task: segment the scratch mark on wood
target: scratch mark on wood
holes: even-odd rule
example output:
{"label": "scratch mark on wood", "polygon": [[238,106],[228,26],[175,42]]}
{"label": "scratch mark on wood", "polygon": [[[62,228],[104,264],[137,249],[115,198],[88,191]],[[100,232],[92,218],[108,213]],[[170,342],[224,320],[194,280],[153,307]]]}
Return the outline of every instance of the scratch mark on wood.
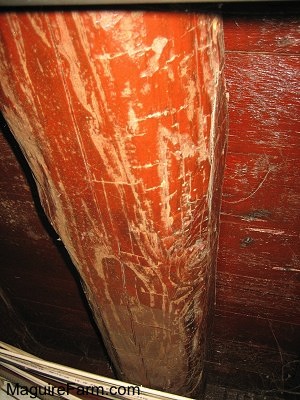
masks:
{"label": "scratch mark on wood", "polygon": [[218,233],[219,208],[226,142],[226,103],[224,87],[222,29],[218,16],[200,14],[84,11],[60,13],[4,14],[0,16],[2,40],[0,45],[1,95],[3,111],[29,162],[36,179],[42,203],[49,218],[65,245],[82,278],[85,292],[119,376],[123,379],[185,395],[196,393],[202,374],[205,344],[203,340],[209,309],[208,298],[212,297]]}

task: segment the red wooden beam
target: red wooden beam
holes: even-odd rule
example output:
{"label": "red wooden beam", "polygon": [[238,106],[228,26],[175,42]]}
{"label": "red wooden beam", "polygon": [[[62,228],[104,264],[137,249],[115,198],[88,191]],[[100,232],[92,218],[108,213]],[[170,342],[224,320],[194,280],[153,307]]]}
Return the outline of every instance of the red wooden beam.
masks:
{"label": "red wooden beam", "polygon": [[185,395],[195,394],[201,380],[206,342],[207,317],[214,291],[214,267],[217,249],[219,211],[226,136],[226,107],[222,69],[223,61],[222,28],[218,16],[186,13],[98,12],[7,13],[0,16],[1,42],[0,50],[2,111],[26,157],[35,177],[42,204],[51,222],[63,241],[81,275],[85,292],[115,367],[121,379]]}

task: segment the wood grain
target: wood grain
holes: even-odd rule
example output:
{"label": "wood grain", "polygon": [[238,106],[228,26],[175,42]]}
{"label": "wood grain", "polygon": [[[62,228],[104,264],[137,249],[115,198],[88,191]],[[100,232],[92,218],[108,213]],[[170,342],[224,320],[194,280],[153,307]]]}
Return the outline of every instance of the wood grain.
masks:
{"label": "wood grain", "polygon": [[271,9],[265,10],[265,14],[253,15],[253,11],[247,15],[235,15],[225,18],[224,27],[226,31],[225,46],[227,52],[250,52],[284,54],[299,54],[300,47],[299,32],[299,20],[298,16],[294,15],[292,8],[285,13],[274,15],[275,14],[271,7]]}
{"label": "wood grain", "polygon": [[218,383],[258,388],[276,391],[279,386],[294,387],[288,382],[282,383],[280,352],[297,357],[299,349],[299,251],[300,247],[299,234],[300,190],[299,186],[300,146],[299,123],[299,41],[299,5],[288,3],[282,9],[282,4],[232,5],[224,5],[224,33],[226,52],[225,74],[229,101],[229,130],[228,151],[224,178],[218,263],[216,311],[210,357],[210,377],[216,376]]}
{"label": "wood grain", "polygon": [[230,130],[229,137],[231,153],[261,153],[279,155],[284,154],[284,158],[294,158],[298,157],[300,137],[298,117],[300,108],[299,89],[299,77],[300,65],[299,56],[289,55],[247,53],[243,54],[235,52],[226,54],[226,77],[230,100],[229,116],[230,120]]}
{"label": "wood grain", "polygon": [[42,203],[51,222],[63,241],[84,282],[85,291],[117,371],[122,379],[182,394],[193,394],[197,388],[202,374],[208,297],[212,297],[217,240],[218,220],[225,147],[226,111],[222,69],[222,32],[219,18],[210,15],[125,12],[76,12],[78,13],[20,14],[1,15],[1,29],[2,101],[4,114],[23,150],[35,176]]}

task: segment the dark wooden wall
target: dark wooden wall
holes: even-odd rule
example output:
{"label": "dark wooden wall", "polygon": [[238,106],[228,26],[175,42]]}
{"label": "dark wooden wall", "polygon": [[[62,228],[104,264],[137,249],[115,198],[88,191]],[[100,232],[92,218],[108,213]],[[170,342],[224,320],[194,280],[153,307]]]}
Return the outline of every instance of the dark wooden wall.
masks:
{"label": "dark wooden wall", "polygon": [[[224,8],[227,90],[229,94],[229,110],[230,132],[223,196],[217,282],[216,310],[210,351],[207,364],[212,381],[227,385],[259,386],[266,390],[289,389],[295,384],[300,332],[299,293],[300,248],[299,237],[300,194],[299,91],[299,8],[296,3],[291,3],[288,8],[280,5],[249,6],[233,5]],[[90,318],[75,271],[62,245],[44,217],[38,201],[32,179],[20,152],[2,120],[2,134],[0,138],[0,215],[1,309],[0,339],[16,344],[66,363],[85,361],[88,369],[111,375],[106,355],[98,333]],[[10,331],[3,319],[11,324]],[[55,349],[48,354],[44,349]]]}
{"label": "dark wooden wall", "polygon": [[[223,194],[218,265],[216,310],[211,361],[222,364],[220,371],[237,375],[242,368],[247,387],[258,375],[263,387],[284,385],[276,379],[284,369],[285,387],[292,387],[295,382],[287,379],[287,368],[298,363],[290,363],[300,349],[300,309],[299,305],[300,251],[299,231],[300,203],[300,146],[299,125],[300,29],[299,14],[295,4],[283,9],[283,5],[271,3],[264,9],[258,5],[225,8],[224,25],[225,34],[227,90],[229,94],[229,140]],[[295,371],[290,371],[291,375],[295,375]]]}
{"label": "dark wooden wall", "polygon": [[[1,155],[0,160],[0,202],[1,206],[0,219],[0,250],[2,299],[1,304],[2,315],[0,327],[0,339],[21,346],[37,354],[47,353],[47,349],[54,349],[50,357],[57,357],[57,361],[65,360],[71,364],[74,362],[72,355],[79,357],[85,367],[89,368],[89,364],[98,371],[107,370],[108,360],[100,337],[90,315],[75,268],[72,264],[62,243],[46,219],[39,202],[33,178],[18,146],[8,129],[3,119],[0,140]],[[9,314],[6,306],[7,302],[14,311]],[[10,322],[10,330],[5,322],[7,317]],[[83,363],[89,359],[87,366]],[[24,332],[24,325],[28,330]],[[68,354],[67,360],[64,353]]]}

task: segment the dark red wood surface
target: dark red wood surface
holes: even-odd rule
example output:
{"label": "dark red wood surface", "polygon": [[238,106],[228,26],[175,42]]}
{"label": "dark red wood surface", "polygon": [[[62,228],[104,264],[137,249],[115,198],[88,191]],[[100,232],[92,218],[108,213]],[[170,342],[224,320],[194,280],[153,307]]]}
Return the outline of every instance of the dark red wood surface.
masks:
{"label": "dark red wood surface", "polygon": [[[32,178],[19,150],[5,124],[1,120],[0,148],[1,146],[0,170],[4,172],[0,174],[0,200],[1,204],[0,223],[0,245],[1,289],[5,294],[5,299],[1,298],[1,313],[0,336],[2,340],[22,348],[39,356],[45,357],[52,361],[58,361],[74,367],[74,359],[84,368],[113,377],[108,360],[100,337],[91,323],[90,318],[74,273],[75,268],[71,263],[57,236],[50,227],[42,213],[41,207],[38,203]],[[79,315],[81,316],[76,321],[76,326],[70,324],[70,315]],[[5,304],[9,301],[14,311],[13,315]],[[35,192],[34,201],[31,195]],[[45,308],[46,312],[40,311]]]}
{"label": "dark red wood surface", "polygon": [[[300,59],[299,53],[300,29],[299,7],[295,4],[283,10],[281,6],[241,6],[234,10],[232,6],[224,10],[224,30],[226,53],[225,72],[229,97],[229,136],[223,192],[220,238],[218,258],[217,295],[212,351],[210,360],[215,367],[215,374],[232,374],[232,368],[238,367],[231,382],[242,380],[239,370],[250,374],[250,382],[257,373],[256,386],[270,385],[276,393],[277,387],[289,388],[289,382],[281,382],[281,369],[297,365],[296,359],[299,350],[300,298],[299,282],[300,270],[300,243],[299,239],[300,223],[300,135],[299,131],[300,99],[299,93]],[[221,369],[216,365],[221,362]]]}
{"label": "dark red wood surface", "polygon": [[[298,119],[299,33],[299,13],[296,2],[283,4],[262,7],[257,4],[245,7],[241,3],[225,7],[224,22],[227,55],[226,62],[227,90],[229,94],[230,120],[229,154],[227,158],[224,205],[218,266],[218,279],[217,306],[208,372],[211,380],[238,387],[243,384],[246,389],[261,387],[274,390],[274,383],[281,375],[282,362],[274,334],[278,342],[285,362],[289,362],[299,349],[300,325],[296,324],[299,319],[299,301],[296,295],[299,279],[299,166],[299,124]],[[59,252],[52,248],[51,239],[26,239],[29,226],[36,236],[47,236],[38,227],[38,219],[34,219],[34,206],[28,206],[31,198],[21,194],[29,191],[22,179],[9,149],[1,141],[1,169],[4,173],[0,174],[1,198],[10,203],[7,210],[1,209],[1,227],[4,259],[1,264],[1,283],[5,281],[13,294],[19,294],[20,285],[14,277],[20,277],[23,281],[22,299],[18,299],[33,322],[28,325],[39,342],[55,349],[49,356],[54,358],[62,348],[84,357],[84,349],[88,358],[97,355],[99,364],[94,363],[95,371],[99,366],[101,354],[97,345],[97,337],[91,327],[90,336],[84,336],[79,324],[74,332],[67,330],[60,314],[65,313],[63,292],[68,293],[70,283],[64,289],[65,281],[73,278],[67,274]],[[47,325],[39,325],[39,314],[35,312],[35,304],[30,301],[34,295],[31,280],[45,289],[36,291],[39,304],[45,302],[47,310],[52,301],[60,307],[52,306]],[[77,311],[80,301],[75,284],[72,309]],[[53,275],[61,281],[56,288],[52,286]],[[10,222],[9,210],[13,210],[15,223]],[[53,321],[61,320],[60,331]],[[247,200],[240,200],[250,195]],[[278,13],[273,12],[277,7]]]}
{"label": "dark red wood surface", "polygon": [[[1,15],[2,108],[6,119],[20,144],[33,171],[43,206],[51,222],[63,241],[84,282],[84,290],[119,376],[124,380],[187,395],[196,392],[201,380],[206,339],[208,300],[213,297],[214,267],[217,245],[219,210],[225,151],[226,109],[222,70],[222,31],[219,18],[211,15],[120,12],[43,13]],[[34,315],[26,313],[26,303],[32,301],[28,295],[27,300],[17,305],[32,324],[38,318],[45,325],[52,306],[34,310]],[[69,330],[76,327],[74,320],[81,314],[74,312],[64,321]]]}

